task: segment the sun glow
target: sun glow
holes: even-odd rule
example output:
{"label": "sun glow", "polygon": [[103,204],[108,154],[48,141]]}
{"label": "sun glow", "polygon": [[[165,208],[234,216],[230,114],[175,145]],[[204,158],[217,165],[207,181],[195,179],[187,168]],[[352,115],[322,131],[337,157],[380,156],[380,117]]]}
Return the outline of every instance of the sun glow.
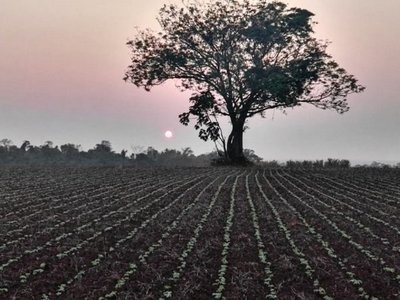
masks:
{"label": "sun glow", "polygon": [[164,134],[166,138],[172,138],[173,137],[173,133],[171,131],[167,130]]}

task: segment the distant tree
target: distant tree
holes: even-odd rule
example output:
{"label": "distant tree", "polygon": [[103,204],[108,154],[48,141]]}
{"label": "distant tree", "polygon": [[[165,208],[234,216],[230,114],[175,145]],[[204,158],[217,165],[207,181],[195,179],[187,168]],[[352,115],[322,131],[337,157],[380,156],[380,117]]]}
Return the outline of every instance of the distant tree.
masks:
{"label": "distant tree", "polygon": [[132,158],[134,159],[136,157],[134,156],[140,153],[144,153],[144,147],[139,145],[134,145],[136,146],[131,145],[132,154],[131,157]]}
{"label": "distant tree", "polygon": [[183,158],[182,153],[174,149],[166,149],[160,153],[159,158],[159,162],[164,165],[171,166],[173,166],[180,165]]}
{"label": "distant tree", "polygon": [[268,168],[282,168],[282,164],[281,164],[277,161],[275,160],[271,160],[273,161],[266,161],[261,163],[262,166]]}
{"label": "distant tree", "polygon": [[30,142],[27,140],[25,140],[20,147],[20,149],[24,152],[28,151],[28,150],[30,146]]}
{"label": "distant tree", "polygon": [[47,141],[42,145],[40,147],[40,152],[43,158],[46,159],[54,159],[57,155],[61,154],[60,149],[59,151],[58,146],[54,147],[54,143],[51,141]]}
{"label": "distant tree", "polygon": [[334,168],[338,166],[338,160],[336,159],[328,158],[327,161],[324,162],[324,167],[327,168]]}
{"label": "distant tree", "polygon": [[[135,38],[128,42],[131,52],[131,63],[123,79],[147,90],[168,80],[179,80],[182,90],[190,89],[194,92],[189,100],[191,104],[189,111],[180,115],[180,122],[187,126],[192,115],[196,120],[195,129],[199,130],[199,137],[204,140],[210,139],[221,144],[225,154],[232,163],[241,163],[245,161],[243,150],[243,134],[247,119],[257,115],[263,116],[267,110],[293,108],[307,103],[322,109],[331,109],[344,114],[348,109],[347,98],[349,94],[362,92],[365,88],[358,84],[356,79],[337,64],[326,51],[328,43],[314,38],[313,29],[312,13],[304,9],[290,8],[284,3],[274,1],[226,0],[204,2],[194,0],[186,2],[182,8],[176,5],[165,5],[161,8],[158,20],[162,28],[161,32],[155,34],[149,30],[139,32]],[[221,115],[229,118],[232,128],[227,140],[223,135],[218,119]]]}
{"label": "distant tree", "polygon": [[97,144],[93,150],[99,152],[112,152],[112,146],[110,142],[106,140],[103,140],[101,143]]}
{"label": "distant tree", "polygon": [[255,151],[250,149],[244,149],[243,153],[246,158],[250,161],[256,163],[260,163],[263,159],[255,154]]}
{"label": "distant tree", "polygon": [[10,145],[8,148],[8,156],[10,161],[14,163],[14,162],[18,161],[18,160],[21,156],[21,151],[18,147],[14,145]]}
{"label": "distant tree", "polygon": [[305,169],[312,169],[313,165],[313,162],[312,161],[304,160],[302,163],[302,167]]}
{"label": "distant tree", "polygon": [[316,169],[322,169],[324,164],[323,160],[317,160],[313,162],[313,168]]}
{"label": "distant tree", "polygon": [[298,161],[288,160],[290,161],[286,161],[286,164],[285,164],[287,168],[294,169],[301,169],[303,165],[303,163]]}
{"label": "distant tree", "polygon": [[126,158],[127,150],[123,149],[123,151],[122,149],[120,154],[122,158]]}
{"label": "distant tree", "polygon": [[193,150],[189,147],[185,147],[187,148],[183,148],[182,151],[182,155],[185,157],[190,157],[194,155],[194,154]]}
{"label": "distant tree", "polygon": [[140,165],[152,165],[154,162],[150,159],[146,153],[138,153],[137,155],[136,153],[135,162],[138,163]]}
{"label": "distant tree", "polygon": [[68,143],[60,146],[60,149],[62,154],[70,157],[79,155],[80,150],[80,145],[70,144],[72,143]]}
{"label": "distant tree", "polygon": [[339,167],[342,168],[350,168],[351,165],[349,160],[345,160],[343,159],[339,161]]}
{"label": "distant tree", "polygon": [[54,143],[51,141],[47,141],[40,147],[43,148],[53,148]]}
{"label": "distant tree", "polygon": [[156,149],[152,147],[148,147],[146,151],[146,152],[148,159],[149,159],[155,162],[156,161],[159,159],[159,155],[160,155],[158,151],[157,149],[156,151]]}
{"label": "distant tree", "polygon": [[112,151],[112,147],[111,142],[107,141],[108,140],[104,140],[100,143],[95,145],[94,149],[89,149],[87,153],[86,154],[82,154],[85,159],[91,161],[95,164],[106,165],[112,165],[119,162],[120,158],[120,155],[116,154]]}
{"label": "distant tree", "polygon": [[370,167],[377,168],[381,167],[381,163],[376,161],[373,161],[370,165]]}
{"label": "distant tree", "polygon": [[374,168],[390,169],[391,167],[390,165],[383,163],[374,161],[368,166]]}
{"label": "distant tree", "polygon": [[2,147],[6,149],[7,151],[8,149],[12,144],[12,141],[10,139],[6,138],[5,138],[1,140],[0,141],[0,147]]}
{"label": "distant tree", "polygon": [[41,151],[41,149],[37,146],[30,145],[32,146],[28,147],[28,151],[27,151],[31,156],[34,155],[38,155]]}
{"label": "distant tree", "polygon": [[12,145],[12,141],[6,138],[1,140],[0,141],[0,154],[5,157],[3,157],[4,159],[7,155],[10,145]]}

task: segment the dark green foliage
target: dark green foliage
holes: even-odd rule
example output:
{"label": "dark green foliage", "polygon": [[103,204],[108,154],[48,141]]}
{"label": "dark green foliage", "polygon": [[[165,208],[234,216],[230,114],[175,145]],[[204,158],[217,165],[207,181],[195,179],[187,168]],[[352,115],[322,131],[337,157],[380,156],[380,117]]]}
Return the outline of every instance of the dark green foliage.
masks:
{"label": "dark green foliage", "polygon": [[107,153],[111,153],[112,151],[112,147],[110,142],[106,140],[103,140],[100,144],[96,144],[95,149],[94,147],[93,151]]}
{"label": "dark green foliage", "polygon": [[350,161],[345,159],[335,159],[329,158],[325,161],[321,160],[309,161],[311,160],[298,161],[294,161],[290,160],[286,162],[286,167],[292,169],[305,169],[309,170],[328,169],[346,169],[350,168]]}
{"label": "dark green foliage", "polygon": [[213,141],[217,141],[220,136],[220,129],[219,124],[216,118],[215,110],[214,105],[215,99],[212,93],[208,91],[204,91],[199,94],[194,95],[189,99],[192,104],[189,109],[188,113],[183,113],[179,115],[180,122],[185,125],[188,125],[190,121],[190,115],[196,116],[197,120],[196,124],[194,126],[196,130],[199,130],[199,137],[206,141],[210,138]]}
{"label": "dark green foliage", "polygon": [[188,147],[184,148],[180,151],[173,149],[166,149],[160,152],[152,147],[148,147],[147,150],[141,150],[140,152],[127,157],[127,150],[123,150],[119,153],[112,152],[112,147],[109,141],[104,140],[93,148],[86,151],[81,150],[81,146],[69,143],[59,146],[55,146],[49,141],[40,146],[35,146],[26,141],[19,148],[11,143],[13,142],[7,138],[0,141],[0,165],[31,165],[35,166],[42,165],[57,165],[80,166],[127,166],[150,167],[162,166],[166,167],[181,166],[209,166],[212,160],[219,155],[215,153],[206,154],[195,156],[192,150]]}
{"label": "dark green foliage", "polygon": [[59,146],[54,146],[52,141],[48,141],[40,146],[34,146],[28,141],[24,141],[21,147],[13,146],[11,141],[5,146],[0,144],[0,165],[116,165],[128,163],[128,159],[121,155],[113,152],[109,141],[103,141],[87,152],[81,150],[79,145],[69,143]]}

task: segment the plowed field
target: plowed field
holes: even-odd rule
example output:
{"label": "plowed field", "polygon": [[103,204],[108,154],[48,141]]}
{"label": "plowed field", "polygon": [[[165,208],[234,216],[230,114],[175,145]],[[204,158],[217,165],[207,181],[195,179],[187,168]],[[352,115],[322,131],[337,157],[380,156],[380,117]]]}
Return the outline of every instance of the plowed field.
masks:
{"label": "plowed field", "polygon": [[393,171],[354,170],[342,171],[304,171],[222,168],[184,168],[166,169],[60,168],[2,168],[0,174],[0,299],[265,299],[400,299],[400,173]]}

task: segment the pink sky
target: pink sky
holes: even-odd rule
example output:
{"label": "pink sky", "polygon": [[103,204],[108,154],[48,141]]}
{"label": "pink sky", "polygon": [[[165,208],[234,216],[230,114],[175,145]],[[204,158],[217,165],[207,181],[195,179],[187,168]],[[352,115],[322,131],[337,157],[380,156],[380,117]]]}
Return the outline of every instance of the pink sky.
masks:
{"label": "pink sky", "polygon": [[[153,146],[159,149],[191,146],[196,153],[211,151],[214,145],[200,141],[193,128],[179,125],[177,116],[188,107],[187,93],[180,93],[172,83],[155,89],[148,93],[122,81],[124,71],[129,62],[129,52],[124,43],[136,33],[135,27],[157,29],[156,14],[162,4],[181,1],[103,0],[43,0],[39,1],[23,0],[3,0],[0,12],[0,138],[9,138],[19,145],[26,138],[36,145],[50,139],[57,144],[69,142],[80,144],[87,149],[103,139],[110,140],[116,150],[129,149],[131,145]],[[398,97],[400,90],[400,43],[397,37],[400,24],[397,14],[400,9],[400,0],[388,0],[380,2],[369,0],[291,0],[289,4],[308,9],[315,14],[317,36],[332,41],[329,51],[342,66],[357,77],[367,89],[364,93],[350,98],[351,111],[343,115],[311,108],[294,110],[285,115],[278,113],[265,119],[256,118],[249,122],[250,129],[245,133],[245,145],[266,159],[312,159],[334,157],[363,161],[382,160],[400,161],[400,102]],[[174,139],[166,140],[163,133],[169,129],[174,132]]]}

